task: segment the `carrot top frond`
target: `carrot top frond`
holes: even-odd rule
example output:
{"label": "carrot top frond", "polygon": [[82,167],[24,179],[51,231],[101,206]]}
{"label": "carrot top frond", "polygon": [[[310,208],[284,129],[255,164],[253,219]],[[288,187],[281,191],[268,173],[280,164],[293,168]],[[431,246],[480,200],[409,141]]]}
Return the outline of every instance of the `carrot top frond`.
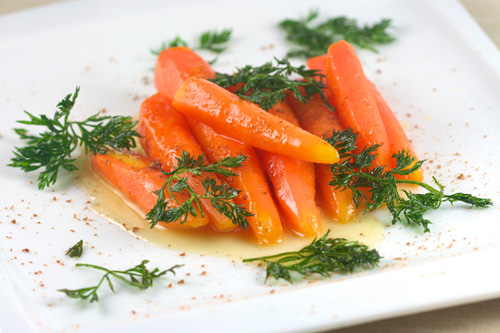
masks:
{"label": "carrot top frond", "polygon": [[383,19],[379,22],[372,25],[366,25],[362,26],[358,25],[357,20],[343,16],[331,18],[317,24],[313,23],[319,16],[318,12],[312,11],[306,18],[297,20],[291,19],[283,20],[279,25],[286,33],[286,39],[297,46],[295,49],[288,52],[287,57],[301,57],[308,58],[320,55],[325,54],[330,44],[343,40],[356,45],[361,48],[368,49],[374,52],[377,52],[375,45],[388,44],[396,39],[386,31],[391,27],[391,19]]}
{"label": "carrot top frond", "polygon": [[[208,199],[214,208],[222,214],[232,220],[234,224],[244,228],[248,227],[247,217],[252,216],[252,214],[246,211],[243,206],[235,204],[230,200],[237,196],[239,191],[225,184],[219,185],[214,178],[207,177],[201,181],[206,193],[200,194],[196,193],[189,185],[185,174],[190,173],[196,176],[201,176],[205,173],[230,177],[236,174],[230,169],[238,167],[245,161],[247,157],[242,155],[234,157],[227,157],[215,163],[207,164],[204,155],[201,155],[196,158],[183,150],[181,157],[177,158],[178,164],[171,172],[162,172],[168,177],[162,188],[154,192],[158,197],[157,202],[151,211],[146,215],[146,219],[149,220],[152,228],[159,222],[163,222],[167,223],[176,221],[183,218],[184,223],[189,215],[197,216],[197,211],[195,205],[199,208],[203,217],[203,212],[201,208],[200,199]],[[182,191],[188,191],[190,198],[177,207],[169,207],[170,200],[176,200],[174,193],[178,193]],[[170,197],[166,200],[164,192],[166,190],[170,193]]]}
{"label": "carrot top frond", "polygon": [[255,258],[245,259],[242,262],[262,261],[267,264],[266,271],[266,280],[270,277],[277,279],[283,279],[293,283],[293,272],[304,276],[308,276],[316,274],[327,277],[334,273],[351,273],[357,268],[368,268],[377,266],[381,257],[376,250],[369,250],[367,246],[360,244],[356,241],[351,241],[341,238],[328,238],[330,229],[324,236],[318,239],[316,238],[307,246],[298,251],[281,253],[279,254]]}
{"label": "carrot top frond", "polygon": [[217,73],[217,76],[211,81],[224,88],[232,88],[236,89],[235,93],[241,98],[257,104],[264,110],[269,110],[279,102],[285,102],[287,91],[291,91],[298,100],[306,104],[314,95],[319,94],[325,103],[333,110],[333,106],[330,105],[323,92],[325,85],[323,81],[324,76],[320,74],[315,70],[309,70],[303,65],[296,67],[291,64],[287,58],[281,59],[274,58],[276,65],[272,62],[268,62],[260,66],[252,66],[248,65],[237,69],[234,74],[227,74]]}
{"label": "carrot top frond", "polygon": [[73,94],[68,94],[57,106],[57,110],[52,118],[45,115],[36,116],[25,111],[30,120],[17,121],[22,124],[45,127],[46,131],[35,135],[28,134],[27,129],[14,129],[20,138],[26,142],[25,147],[16,147],[9,166],[21,168],[24,172],[30,172],[43,168],[38,177],[38,186],[40,190],[55,183],[60,169],[73,171],[78,168],[72,163],[76,160],[70,156],[80,146],[84,147],[86,153],[104,154],[110,149],[130,149],[136,146],[135,138],[141,136],[133,129],[137,123],[131,117],[119,116],[101,116],[97,113],[82,121],[70,121],[69,117],[79,92],[78,86]]}
{"label": "carrot top frond", "polygon": [[161,271],[157,268],[150,270],[145,266],[150,260],[144,260],[139,264],[132,268],[125,270],[111,270],[104,267],[91,264],[81,263],[76,264],[76,267],[85,267],[97,270],[104,271],[105,273],[100,280],[97,285],[73,290],[67,289],[59,289],[58,291],[65,293],[67,297],[85,300],[89,300],[91,303],[99,300],[98,294],[98,290],[105,281],[108,285],[112,292],[114,292],[114,287],[111,281],[110,276],[118,279],[132,287],[136,287],[140,289],[146,289],[153,286],[153,280],[169,273],[175,274],[175,270],[183,266],[184,265],[175,265],[165,270]]}
{"label": "carrot top frond", "polygon": [[[334,131],[333,136],[326,140],[338,149],[342,163],[332,164],[333,179],[329,184],[341,189],[349,188],[352,192],[354,201],[358,206],[362,199],[366,202],[366,211],[372,211],[385,204],[392,215],[392,223],[402,222],[403,217],[409,225],[418,225],[424,228],[424,232],[429,232],[430,221],[423,216],[427,211],[437,209],[445,202],[461,202],[472,205],[474,207],[484,208],[492,205],[491,199],[476,197],[470,194],[461,193],[445,194],[443,187],[434,176],[435,187],[425,183],[413,180],[399,179],[394,176],[399,175],[407,175],[419,169],[425,161],[416,161],[414,157],[410,155],[408,151],[403,150],[392,156],[396,161],[396,167],[388,170],[386,166],[372,166],[379,145],[366,147],[361,150],[355,148],[357,134],[350,129],[343,131]],[[397,184],[409,184],[416,185],[425,189],[427,193],[414,193],[403,189],[406,198],[402,196],[398,190]],[[370,192],[370,196],[366,196],[366,188]]]}

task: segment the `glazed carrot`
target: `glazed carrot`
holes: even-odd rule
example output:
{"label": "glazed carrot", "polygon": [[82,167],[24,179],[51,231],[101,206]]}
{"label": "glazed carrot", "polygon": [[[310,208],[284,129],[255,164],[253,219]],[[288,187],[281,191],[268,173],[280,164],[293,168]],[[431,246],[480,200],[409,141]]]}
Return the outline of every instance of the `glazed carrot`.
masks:
{"label": "glazed carrot", "polygon": [[318,72],[318,73],[326,76],[327,75],[326,70],[327,54],[323,54],[325,55],[321,55],[310,58],[306,61],[306,64],[308,68],[319,71]]}
{"label": "glazed carrot", "polygon": [[257,148],[313,162],[330,164],[338,161],[338,153],[333,147],[323,140],[291,124],[268,113],[252,103],[241,99],[236,95],[204,79],[192,77],[186,80],[175,95],[173,102],[174,107],[181,112],[208,125],[219,133],[236,139]]}
{"label": "glazed carrot", "polygon": [[243,163],[235,172],[237,176],[226,178],[225,181],[231,186],[241,191],[234,201],[238,204],[245,206],[246,210],[255,215],[247,218],[252,231],[260,244],[272,244],[280,241],[282,233],[282,229],[280,216],[273,199],[264,173],[259,163],[259,161],[252,147],[216,133],[212,128],[193,119],[188,119],[187,121],[193,134],[202,147],[209,161],[217,161],[227,157],[233,157],[242,154],[248,157]]}
{"label": "glazed carrot", "polygon": [[331,110],[324,102],[319,95],[313,96],[308,103],[302,103],[295,98],[293,94],[289,93],[286,100],[289,105],[292,109],[299,122],[301,127],[315,135],[325,139],[330,138],[332,135],[334,130],[340,131],[345,130],[336,112]]}
{"label": "glazed carrot", "polygon": [[[316,194],[314,165],[313,163],[259,149],[257,149],[257,153],[261,162],[262,166],[269,178],[273,186],[274,192],[280,207],[284,220],[291,229],[298,233],[309,236],[316,236],[320,233],[321,215],[315,200]],[[299,123],[290,107],[285,103],[279,103],[269,110],[270,113],[296,126],[300,126]]]}
{"label": "glazed carrot", "polygon": [[358,148],[362,149],[376,144],[380,145],[374,164],[378,166],[391,165],[391,157],[388,137],[369,83],[364,73],[360,62],[352,46],[348,43],[344,41],[340,41],[333,44],[329,47],[326,66],[327,74],[327,82],[328,88],[331,94],[330,102],[336,109],[342,123],[345,128],[352,128],[354,132],[358,132]]}
{"label": "glazed carrot", "polygon": [[[377,107],[387,133],[391,156],[396,153],[404,149],[409,151],[412,156],[416,156],[410,143],[402,127],[387,103],[376,86],[368,80],[371,89],[372,95],[375,100]],[[320,74],[326,75],[326,67],[327,55],[322,55],[314,57],[307,60],[307,66],[311,69],[318,70]],[[423,177],[422,170],[420,169],[409,175],[403,176],[399,176],[396,178],[405,179],[409,179],[418,181],[422,181]],[[391,159],[390,167],[395,167],[396,163],[395,159]]]}
{"label": "glazed carrot", "polygon": [[[122,192],[129,199],[145,210],[148,211],[152,209],[156,202],[158,197],[153,192],[161,189],[166,180],[166,176],[162,174],[157,163],[150,161],[142,155],[131,153],[127,153],[110,152],[107,154],[103,154],[91,155],[91,161],[93,168],[97,171],[108,181]],[[185,223],[176,222],[166,223],[162,223],[164,226],[176,228],[197,228],[205,226],[208,222],[208,218],[201,216],[198,212],[197,217],[189,215]],[[187,199],[181,194],[176,194],[176,197],[181,203]],[[174,200],[170,200],[169,206],[174,207],[179,206]],[[164,191],[166,198],[170,197],[168,191]]]}
{"label": "glazed carrot", "polygon": [[[406,149],[412,156],[416,157],[414,151],[410,142],[397,118],[385,100],[376,86],[371,82],[369,82],[371,87],[372,93],[377,104],[378,109],[388,135],[390,151],[391,155],[399,152]],[[421,168],[410,174],[403,176],[398,176],[399,179],[406,179],[418,181],[423,181],[423,175]],[[391,167],[396,167],[396,161],[393,157]]]}
{"label": "glazed carrot", "polygon": [[[257,149],[262,165],[271,181],[279,204],[285,220],[293,230],[305,235],[319,235],[320,214],[315,201],[314,172],[314,167],[311,163],[294,158]],[[162,80],[158,85],[160,93],[168,95],[169,91],[178,90],[177,80],[167,80],[170,71],[177,73],[183,73],[190,77],[194,73],[198,73],[194,76],[208,78],[214,77],[210,65],[200,58],[191,50],[187,48],[178,48],[173,51],[162,53],[162,59],[158,63],[157,69],[168,64],[169,68],[163,71],[164,77],[155,76],[157,80]],[[298,127],[298,122],[290,109],[286,104],[279,108],[275,108],[268,113],[279,117]],[[203,133],[199,128],[201,125],[195,126],[190,122],[192,130],[198,133],[193,133],[199,142],[203,141],[199,133]],[[195,59],[191,65],[183,62],[183,58],[190,59]],[[212,143],[208,141],[203,145],[205,151]],[[232,87],[228,89],[233,93],[238,87]],[[239,186],[230,185],[239,189],[244,184],[238,184]],[[257,204],[254,209],[259,209]]]}
{"label": "glazed carrot", "polygon": [[173,100],[175,94],[184,81],[189,77],[193,77],[211,78],[215,77],[215,73],[209,64],[189,48],[185,47],[175,47],[164,50],[158,57],[155,69],[155,84],[157,91],[169,98],[171,100]]}
{"label": "glazed carrot", "polygon": [[[142,137],[140,140],[142,146],[149,157],[153,159],[160,159],[163,169],[168,171],[177,166],[177,158],[185,151],[191,155],[197,157],[203,153],[198,144],[191,134],[189,129],[182,115],[174,109],[168,99],[157,93],[145,100],[141,106],[138,130]],[[207,214],[211,224],[216,230],[223,231],[234,230],[236,227],[229,218],[221,214],[213,207],[208,199],[202,199],[201,201],[203,212]],[[200,178],[191,174],[187,174],[188,179],[188,183],[196,193],[205,193],[201,180],[207,177],[204,173]]]}
{"label": "glazed carrot", "polygon": [[[348,189],[343,190],[337,189],[327,184],[333,179],[333,175],[329,165],[317,164],[315,169],[316,173],[316,187],[318,195],[318,201],[324,213],[330,218],[340,222],[348,222],[354,219],[358,211],[353,200],[352,191]],[[299,121],[302,128],[324,139],[331,137],[334,130],[341,131],[344,129],[337,116],[323,101],[319,96],[315,96],[307,103],[299,102],[292,94],[288,94],[287,101],[292,108]]]}
{"label": "glazed carrot", "polygon": [[[300,234],[308,236],[316,236],[320,233],[321,218],[321,214],[317,206],[315,198],[316,196],[314,164],[310,162],[260,149],[255,149],[258,155],[262,166],[272,184],[277,201],[284,220],[289,228]],[[298,127],[301,126],[287,103],[279,103],[268,111],[270,114],[282,119]],[[227,90],[234,92],[241,87],[232,87]]]}
{"label": "glazed carrot", "polygon": [[[247,219],[259,243],[268,244],[277,242],[281,239],[282,229],[279,214],[269,190],[268,185],[253,148],[221,136],[214,132],[211,128],[191,119],[190,123],[191,131],[203,148],[209,161],[215,161],[227,157],[242,154],[248,157],[243,166],[237,170],[237,176],[226,179],[230,186],[241,191],[238,197],[233,200],[238,204],[244,205],[246,209],[255,215]],[[155,82],[159,93],[172,99],[173,95],[185,79],[192,76],[207,78],[213,78],[215,74],[210,65],[189,48],[175,48],[162,52],[159,58],[155,72]],[[226,147],[223,151],[219,150],[222,146]]]}
{"label": "glazed carrot", "polygon": [[[204,150],[210,160],[214,161],[228,156],[242,154],[249,157],[245,162],[245,168],[237,170],[238,176],[227,180],[230,185],[242,191],[236,201],[244,205],[248,210],[256,215],[248,219],[260,243],[274,243],[281,235],[281,227],[279,215],[269,190],[266,179],[253,148],[220,135],[208,126],[192,119],[188,121],[191,131]],[[320,213],[315,204],[314,173],[313,165],[309,162],[298,160],[294,158],[258,150],[263,166],[274,185],[280,207],[286,220],[295,231],[307,235],[317,235],[319,231],[319,225]],[[163,62],[175,67],[175,73],[181,72],[192,73],[194,69],[205,74],[205,78],[213,77],[210,65],[197,56],[191,49],[183,48],[170,53],[163,53]],[[170,90],[178,89],[175,81],[168,81],[161,85],[165,94]],[[179,60],[180,54],[184,54],[184,58],[195,58],[193,68]],[[288,121],[299,126],[289,107],[287,111]],[[276,115],[282,115],[275,109],[269,113]],[[229,91],[234,91],[237,87],[231,87]],[[202,78],[204,75],[195,75]],[[220,147],[224,147],[222,152]],[[266,228],[270,232],[265,232]]]}
{"label": "glazed carrot", "polygon": [[[274,192],[279,205],[280,210],[286,223],[291,229],[300,234],[310,236],[319,236],[321,220],[321,214],[316,204],[315,197],[316,197],[314,164],[310,162],[260,149],[255,149],[258,155],[262,166],[273,186]],[[268,111],[270,114],[282,119],[298,127],[301,126],[287,103],[278,103]],[[227,89],[233,93],[242,87],[231,87]]]}

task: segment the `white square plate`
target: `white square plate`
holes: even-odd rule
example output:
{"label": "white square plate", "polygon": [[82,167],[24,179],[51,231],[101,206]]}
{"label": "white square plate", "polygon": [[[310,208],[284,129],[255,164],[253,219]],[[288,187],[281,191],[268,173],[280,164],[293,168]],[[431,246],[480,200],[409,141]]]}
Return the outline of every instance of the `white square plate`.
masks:
{"label": "white square plate", "polygon": [[[88,0],[70,2],[0,17],[0,107],[2,111],[0,172],[0,328],[6,331],[69,331],[74,330],[133,331],[155,328],[177,331],[293,331],[328,329],[500,296],[500,271],[498,267],[500,223],[500,181],[498,176],[500,132],[500,53],[456,1],[251,1],[142,1],[140,6],[134,1],[112,0],[108,1]],[[179,251],[154,246],[132,236],[89,210],[88,196],[73,185],[66,175],[59,185],[44,191],[37,191],[34,176],[6,166],[12,156],[13,146],[21,144],[12,129],[20,126],[14,122],[24,118],[23,109],[38,114],[52,114],[58,101],[78,85],[82,88],[73,116],[81,119],[104,108],[111,114],[136,115],[143,98],[155,92],[151,82],[154,58],[148,51],[178,34],[190,40],[206,29],[234,28],[234,38],[229,51],[221,56],[215,69],[223,72],[247,64],[259,64],[285,55],[288,46],[276,25],[281,19],[304,17],[311,8],[319,8],[323,17],[345,15],[370,24],[384,18],[393,18],[396,42],[379,48],[381,52],[359,51],[368,76],[377,84],[407,129],[419,156],[427,160],[426,182],[434,175],[452,192],[461,191],[492,198],[496,205],[486,210],[471,210],[459,205],[430,213],[429,218],[434,222],[428,235],[403,225],[385,226],[385,239],[376,246],[383,257],[380,268],[367,272],[310,283],[263,285],[263,269],[226,258],[188,253],[180,257]],[[91,304],[67,298],[56,289],[90,286],[101,276],[90,270],[74,268],[75,262],[86,262],[116,268],[131,267],[146,258],[160,268],[183,264],[176,277],[166,277],[146,291],[135,291],[118,284],[115,296],[104,289],[100,303]],[[84,257],[79,261],[64,256],[65,250],[80,239],[87,241]],[[378,216],[386,221],[388,216],[382,212]]]}

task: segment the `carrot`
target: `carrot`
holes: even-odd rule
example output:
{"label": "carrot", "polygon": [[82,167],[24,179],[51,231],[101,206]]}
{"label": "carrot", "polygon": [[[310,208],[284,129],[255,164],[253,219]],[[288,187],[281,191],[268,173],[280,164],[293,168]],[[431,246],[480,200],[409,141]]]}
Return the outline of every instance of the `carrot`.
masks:
{"label": "carrot", "polygon": [[[166,180],[166,176],[162,174],[158,166],[141,155],[132,153],[124,153],[110,152],[107,154],[101,154],[91,155],[91,163],[94,169],[100,173],[103,177],[122,192],[129,199],[135,203],[144,210],[148,211],[152,209],[156,202],[158,197],[153,192],[161,189]],[[197,217],[189,216],[185,223],[176,222],[166,223],[162,223],[164,226],[176,228],[197,228],[205,226],[208,222],[207,218],[197,214]],[[181,194],[176,194],[176,197],[180,203],[187,199]],[[175,207],[179,205],[174,200],[171,200],[168,206]],[[165,197],[169,199],[169,192],[165,190]]]}
{"label": "carrot", "polygon": [[[274,192],[279,205],[280,210],[288,226],[297,233],[309,236],[315,236],[319,234],[321,221],[321,214],[315,202],[316,193],[314,164],[310,162],[260,149],[255,149],[258,155],[262,166],[273,186]],[[298,127],[301,126],[287,103],[279,103],[269,110],[270,114],[282,119]],[[227,90],[234,92],[241,87],[232,87]]]}
{"label": "carrot", "polygon": [[[205,151],[207,158],[213,162],[229,156],[235,156],[242,154],[248,157],[243,166],[237,170],[237,176],[226,179],[229,185],[241,191],[238,197],[233,200],[237,203],[244,206],[250,212],[255,215],[247,219],[259,243],[265,244],[278,242],[281,238],[282,230],[279,214],[269,190],[268,185],[253,148],[221,136],[214,132],[211,128],[192,119],[189,123],[192,132]],[[206,78],[213,78],[215,74],[210,65],[189,48],[175,48],[164,52],[160,55],[155,72],[155,80],[158,91],[169,98],[173,98],[172,93],[177,91],[184,80],[189,77],[194,76]],[[221,146],[228,147],[223,151],[218,151]],[[176,79],[171,79],[173,75]]]}
{"label": "carrot", "polygon": [[[334,177],[329,165],[317,164],[315,169],[316,173],[316,185],[319,203],[324,213],[330,218],[342,222],[348,222],[354,219],[357,214],[358,210],[353,200],[352,192],[349,188],[344,190],[336,189],[328,184]],[[287,101],[292,108],[299,121],[302,128],[324,139],[331,137],[334,130],[341,131],[344,129],[338,117],[323,101],[320,96],[313,96],[308,103],[303,103],[297,100],[292,94],[287,94]]]}
{"label": "carrot", "polygon": [[242,205],[250,212],[255,215],[247,218],[252,231],[260,244],[272,244],[280,241],[282,233],[282,229],[280,216],[273,199],[266,179],[261,167],[257,156],[252,147],[216,133],[212,128],[193,119],[188,119],[187,121],[193,134],[202,147],[209,161],[215,161],[223,159],[225,157],[237,156],[242,154],[248,157],[243,163],[235,172],[237,176],[229,177],[225,180],[229,185],[241,191],[234,201],[238,204]]}
{"label": "carrot", "polygon": [[334,163],[338,161],[338,153],[333,147],[323,140],[291,124],[268,113],[252,103],[241,99],[237,96],[213,83],[201,78],[191,77],[186,80],[175,95],[173,102],[174,107],[187,116],[194,118],[208,125],[219,133],[236,139],[242,142],[261,149],[308,161],[320,163]]}
{"label": "carrot", "polygon": [[330,101],[336,109],[343,125],[347,128],[351,128],[358,133],[358,148],[362,149],[376,144],[380,145],[374,164],[378,166],[391,165],[391,157],[388,137],[375,100],[372,94],[371,88],[362,68],[361,64],[352,46],[348,43],[344,41],[340,41],[333,44],[329,47],[326,66],[328,90],[331,92]]}
{"label": "carrot", "polygon": [[155,84],[157,91],[164,95],[171,100],[173,100],[175,94],[184,81],[189,77],[196,76],[194,77],[211,78],[215,77],[215,73],[209,64],[198,55],[190,49],[186,47],[175,47],[162,51],[158,57],[156,66],[155,67]]}
{"label": "carrot", "polygon": [[[321,216],[320,212],[316,204],[315,175],[313,163],[301,160],[291,157],[269,152],[264,150],[257,149],[257,153],[261,162],[262,166],[269,178],[273,186],[276,197],[285,222],[293,230],[301,234],[309,236],[316,236],[320,233]],[[279,103],[269,110],[270,113],[298,127],[299,123],[290,107],[285,103]]]}
{"label": "carrot", "polygon": [[317,70],[319,74],[325,75],[326,76],[327,75],[326,70],[327,54],[323,54],[325,55],[314,56],[316,57],[309,58],[306,62],[307,67],[313,70]]}
{"label": "carrot", "polygon": [[334,130],[339,131],[345,130],[336,112],[331,110],[324,102],[319,95],[313,96],[308,103],[303,103],[297,100],[292,93],[289,93],[286,100],[292,109],[299,122],[301,127],[315,135],[325,139],[330,138],[332,135]]}
{"label": "carrot", "polygon": [[[371,89],[372,95],[375,100],[377,107],[387,133],[390,150],[390,155],[397,153],[404,149],[409,151],[410,155],[415,156],[412,146],[399,122],[376,86],[372,82],[368,80]],[[307,60],[307,66],[311,69],[318,70],[320,74],[326,75],[326,69],[327,55],[322,55],[314,57]],[[410,175],[402,176],[398,176],[398,178],[405,179],[409,179],[418,181],[422,181],[423,177],[422,170],[420,169]],[[390,167],[395,167],[396,163],[395,159],[391,159]]]}
{"label": "carrot", "polygon": [[[138,130],[141,136],[140,142],[146,153],[151,159],[160,159],[163,169],[168,171],[177,166],[177,158],[180,157],[183,151],[187,152],[192,156],[198,156],[203,154],[203,152],[198,144],[191,134],[187,125],[182,115],[174,109],[168,99],[159,94],[155,94],[144,101],[141,107]],[[211,224],[216,230],[223,231],[227,231],[234,230],[236,227],[229,218],[221,214],[213,207],[208,199],[201,199],[202,211],[208,215]],[[188,183],[196,193],[205,193],[201,180],[207,178],[207,173],[199,177],[189,173],[185,176],[188,178]]]}
{"label": "carrot", "polygon": [[[390,151],[391,155],[399,152],[403,150],[407,150],[411,156],[416,157],[414,151],[410,142],[397,118],[385,100],[376,86],[371,82],[369,82],[371,87],[372,93],[377,104],[378,109],[388,135]],[[410,174],[403,176],[399,176],[396,178],[419,181],[423,181],[423,174],[421,168]],[[393,157],[391,167],[396,167],[396,161]]]}
{"label": "carrot", "polygon": [[[315,202],[314,167],[310,162],[306,162],[295,158],[273,153],[258,149],[257,151],[263,166],[274,187],[274,191],[286,222],[297,232],[306,235],[317,235],[319,231],[320,214]],[[197,56],[193,51],[187,48],[178,48],[173,52],[164,52],[161,59],[158,63],[157,69],[168,64],[169,68],[162,71],[165,76],[155,78],[162,82],[156,85],[164,90],[158,90],[168,95],[168,91],[178,89],[177,81],[167,80],[170,71],[176,73],[183,72],[189,76],[196,71],[198,77],[209,78],[213,77],[210,65]],[[269,113],[279,117],[298,127],[298,122],[287,104],[273,109]],[[191,66],[183,62],[183,58],[195,59]],[[195,127],[190,121],[191,130],[200,133],[199,125]],[[207,141],[204,145],[205,151],[212,143]],[[203,141],[199,134],[194,134],[199,142]],[[239,87],[230,87],[229,91],[234,92]]]}

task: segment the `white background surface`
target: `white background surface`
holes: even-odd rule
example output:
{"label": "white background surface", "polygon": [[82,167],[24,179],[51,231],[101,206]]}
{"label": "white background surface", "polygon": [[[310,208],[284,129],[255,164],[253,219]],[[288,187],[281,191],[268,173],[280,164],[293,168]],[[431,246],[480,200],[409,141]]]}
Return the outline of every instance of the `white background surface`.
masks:
{"label": "white background surface", "polygon": [[[262,272],[251,267],[222,259],[188,255],[180,258],[177,253],[147,245],[129,236],[114,226],[84,210],[87,197],[64,183],[50,191],[38,192],[29,181],[35,178],[2,166],[0,227],[5,238],[0,239],[2,290],[11,303],[2,302],[0,323],[7,328],[22,324],[26,329],[125,328],[165,325],[180,330],[198,327],[282,330],[334,327],[499,296],[498,269],[492,264],[498,254],[498,206],[481,212],[461,209],[445,209],[430,216],[435,223],[429,236],[405,228],[389,227],[386,239],[378,249],[385,257],[380,270],[339,280],[292,286],[281,284],[270,287],[262,285]],[[207,28],[233,26],[236,38],[230,53],[223,57],[217,70],[229,72],[235,65],[258,64],[285,53],[281,35],[274,26],[281,18],[304,16],[311,4],[274,2],[266,13],[259,6],[248,8],[225,2],[191,6],[189,20],[177,14],[184,5],[165,4],[158,8],[153,0],[143,4],[140,11],[122,2],[120,11],[115,10],[112,2],[85,1],[7,17],[0,19],[1,106],[4,120],[0,128],[1,165],[7,164],[13,144],[19,144],[11,130],[24,108],[34,113],[52,113],[56,103],[78,83],[82,88],[75,115],[82,118],[104,107],[112,114],[136,114],[141,97],[153,93],[153,87],[143,85],[141,78],[149,75],[154,59],[147,50],[176,35],[194,36]],[[371,22],[384,17],[393,17],[399,42],[380,49],[381,53],[359,52],[368,75],[375,81],[403,121],[419,128],[409,127],[409,132],[421,157],[433,160],[427,175],[436,174],[450,190],[459,190],[499,199],[499,181],[494,176],[499,159],[495,146],[499,141],[498,99],[495,95],[499,87],[498,52],[454,2],[426,3],[386,2],[390,7],[357,1],[350,3],[331,3],[321,11],[330,15],[347,15]],[[62,287],[75,288],[93,283],[97,275],[72,268],[74,261],[64,258],[64,250],[80,238],[89,239],[95,248],[87,253],[82,261],[128,268],[146,257],[161,268],[181,262],[187,266],[173,281],[175,288],[166,288],[167,280],[142,294],[126,289],[93,307],[63,297],[54,290]],[[94,219],[90,228],[73,217]],[[275,44],[274,50],[262,51],[260,47]],[[472,176],[463,180],[455,179],[461,173]],[[208,271],[207,278],[198,277],[202,270]],[[183,278],[185,285],[174,284]]]}

